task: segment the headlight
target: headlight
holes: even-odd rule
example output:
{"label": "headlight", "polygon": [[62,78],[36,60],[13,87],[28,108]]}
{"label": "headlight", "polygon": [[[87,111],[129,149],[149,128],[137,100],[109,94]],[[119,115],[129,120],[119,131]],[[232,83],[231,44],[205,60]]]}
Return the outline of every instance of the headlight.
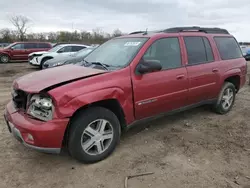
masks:
{"label": "headlight", "polygon": [[54,107],[53,104],[52,99],[48,97],[42,96],[38,94],[32,96],[29,102],[29,105],[27,113],[38,119],[45,121],[52,120],[53,116]]}

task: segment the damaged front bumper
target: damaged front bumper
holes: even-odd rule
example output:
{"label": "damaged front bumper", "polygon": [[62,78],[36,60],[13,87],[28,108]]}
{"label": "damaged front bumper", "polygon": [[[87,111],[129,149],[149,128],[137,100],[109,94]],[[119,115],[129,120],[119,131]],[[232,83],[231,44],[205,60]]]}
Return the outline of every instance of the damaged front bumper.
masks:
{"label": "damaged front bumper", "polygon": [[5,111],[4,116],[9,132],[12,133],[15,138],[25,146],[41,152],[59,154],[61,150],[63,138],[69,119],[58,119],[46,122],[43,122],[29,117],[25,114],[14,109],[12,102],[10,102],[6,107]]}

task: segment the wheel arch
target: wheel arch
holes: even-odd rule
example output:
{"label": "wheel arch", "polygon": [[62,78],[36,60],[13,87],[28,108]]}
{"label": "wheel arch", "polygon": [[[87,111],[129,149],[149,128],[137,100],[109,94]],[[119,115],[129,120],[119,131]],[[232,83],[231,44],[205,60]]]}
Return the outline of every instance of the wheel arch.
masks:
{"label": "wheel arch", "polygon": [[69,135],[70,130],[71,126],[71,123],[78,114],[85,110],[94,107],[98,107],[96,106],[102,107],[108,109],[114,113],[117,117],[119,121],[121,126],[121,130],[125,130],[126,128],[127,122],[126,124],[125,114],[121,105],[119,101],[116,99],[110,98],[112,99],[107,99],[94,102],[83,106],[79,108],[75,111],[71,117],[64,134],[62,145],[63,147],[67,146]]}
{"label": "wheel arch", "polygon": [[239,91],[240,87],[240,82],[241,84],[240,79],[241,79],[239,75],[232,75],[224,79],[224,84],[226,82],[230,82],[231,83],[235,86],[236,92],[237,93]]}

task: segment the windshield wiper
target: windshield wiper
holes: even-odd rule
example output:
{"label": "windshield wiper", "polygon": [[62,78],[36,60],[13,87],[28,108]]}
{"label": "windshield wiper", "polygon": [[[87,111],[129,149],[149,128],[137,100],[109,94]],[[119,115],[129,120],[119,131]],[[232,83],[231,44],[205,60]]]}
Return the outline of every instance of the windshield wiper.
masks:
{"label": "windshield wiper", "polygon": [[110,70],[106,67],[109,67],[109,65],[101,63],[102,62],[89,62],[85,60],[82,60],[88,64],[91,64],[100,65],[104,68],[106,69],[104,70]]}

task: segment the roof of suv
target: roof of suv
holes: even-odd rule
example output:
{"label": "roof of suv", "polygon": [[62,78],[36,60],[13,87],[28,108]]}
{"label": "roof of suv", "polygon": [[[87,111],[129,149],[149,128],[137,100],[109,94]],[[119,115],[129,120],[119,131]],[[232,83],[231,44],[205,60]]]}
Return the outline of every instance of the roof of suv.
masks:
{"label": "roof of suv", "polygon": [[207,34],[214,35],[230,35],[230,34],[226,29],[218,28],[208,28],[198,27],[194,26],[196,27],[177,27],[160,30],[154,31],[136,31],[124,36],[121,36],[121,38],[126,37],[152,37],[156,35],[158,36],[159,35],[177,35],[181,33],[191,33],[195,35],[209,35]]}
{"label": "roof of suv", "polygon": [[52,44],[50,42],[46,42],[32,41],[17,41],[19,42],[14,42],[15,44],[18,43],[41,43]]}

